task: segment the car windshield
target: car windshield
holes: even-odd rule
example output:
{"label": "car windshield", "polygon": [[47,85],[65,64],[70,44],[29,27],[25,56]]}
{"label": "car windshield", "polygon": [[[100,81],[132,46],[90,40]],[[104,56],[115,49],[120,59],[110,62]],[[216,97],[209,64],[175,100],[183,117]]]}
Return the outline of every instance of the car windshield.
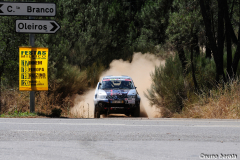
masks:
{"label": "car windshield", "polygon": [[104,79],[102,82],[101,89],[134,89],[134,87],[131,80],[120,80]]}

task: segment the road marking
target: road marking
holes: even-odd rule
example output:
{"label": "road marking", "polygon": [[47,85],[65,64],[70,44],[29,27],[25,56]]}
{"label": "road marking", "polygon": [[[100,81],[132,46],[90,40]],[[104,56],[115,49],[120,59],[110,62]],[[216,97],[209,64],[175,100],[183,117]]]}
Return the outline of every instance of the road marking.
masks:
{"label": "road marking", "polygon": [[80,126],[121,126],[138,127],[204,127],[202,128],[207,127],[213,128],[216,127],[233,128],[240,128],[240,125],[211,125],[213,124],[205,125],[193,125],[189,124],[171,125],[163,125],[159,124],[153,125],[131,124],[114,124],[108,123],[110,124],[98,123],[24,123],[6,122],[0,122],[0,123],[11,124],[16,125],[14,124],[23,125],[63,125]]}
{"label": "road marking", "polygon": [[19,132],[42,132],[42,130],[12,130],[10,131]]}
{"label": "road marking", "polygon": [[125,125],[128,126],[141,126],[142,127],[147,126],[145,127],[151,126],[166,127],[208,127],[212,128],[217,127],[232,128],[240,128],[240,126],[230,125]]}
{"label": "road marking", "polygon": [[11,124],[16,125],[14,124],[23,125],[126,125],[124,124],[110,124],[96,123],[22,123],[8,122],[0,122],[0,123]]}
{"label": "road marking", "polygon": [[[239,123],[240,126],[240,120],[238,119],[230,119],[226,120],[220,119],[219,120],[213,119],[215,120],[211,119],[163,119],[161,118],[157,119],[159,118],[155,119],[151,119],[143,118],[145,119],[141,119],[141,121],[146,121],[150,122],[148,121],[152,122],[150,121],[162,122],[162,121],[166,122],[170,122],[174,121],[181,122],[185,121],[186,122],[197,122],[206,123],[219,122],[221,123],[226,122],[230,122]],[[133,119],[125,119],[123,120],[139,121],[140,119],[135,118]],[[119,120],[118,118],[117,120]]]}

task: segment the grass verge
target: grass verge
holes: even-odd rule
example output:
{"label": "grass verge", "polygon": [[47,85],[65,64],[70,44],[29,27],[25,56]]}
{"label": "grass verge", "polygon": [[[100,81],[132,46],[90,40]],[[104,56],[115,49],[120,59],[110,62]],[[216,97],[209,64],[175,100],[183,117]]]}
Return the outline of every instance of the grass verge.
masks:
{"label": "grass verge", "polygon": [[35,118],[39,117],[38,114],[34,113],[24,112],[18,112],[17,110],[12,113],[8,112],[10,113],[5,114],[1,114],[0,117],[1,118]]}
{"label": "grass verge", "polygon": [[190,104],[186,105],[186,106],[180,114],[175,113],[173,116],[175,118],[194,118],[215,119],[240,119],[240,81],[238,80],[228,84],[225,84],[224,88],[220,87],[214,90],[212,90],[207,94],[203,94],[199,96],[199,100],[198,102],[194,104]]}

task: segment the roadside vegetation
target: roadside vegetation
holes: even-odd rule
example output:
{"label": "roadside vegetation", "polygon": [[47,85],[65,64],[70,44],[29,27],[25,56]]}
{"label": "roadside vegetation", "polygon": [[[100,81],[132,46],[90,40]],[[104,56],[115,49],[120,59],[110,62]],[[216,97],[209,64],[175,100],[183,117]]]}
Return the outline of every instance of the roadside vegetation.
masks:
{"label": "roadside vegetation", "polygon": [[217,119],[239,119],[240,117],[240,104],[239,106],[240,100],[240,89],[239,80],[236,80],[231,83],[225,84],[225,88],[219,87],[213,90],[212,90],[207,94],[201,94],[198,100],[194,103],[187,104],[188,102],[186,99],[186,106],[179,115],[179,113],[174,113],[173,117],[180,118],[196,118]]}
{"label": "roadside vegetation", "polygon": [[34,118],[39,116],[35,113],[23,112],[13,111],[15,112],[11,113],[10,112],[5,114],[1,114],[0,117],[3,118]]}
{"label": "roadside vegetation", "polygon": [[[156,67],[155,72],[152,73],[152,85],[144,95],[150,100],[151,105],[158,106],[161,108],[163,117],[188,118],[224,118],[233,119],[240,118],[240,104],[239,91],[240,87],[238,78],[230,80],[226,83],[223,81],[216,84],[215,75],[215,70],[216,66],[212,60],[204,58],[204,56],[197,57],[193,60],[196,65],[196,79],[198,83],[198,89],[195,88],[192,75],[191,67],[189,63],[191,57],[187,56],[187,66],[184,72],[179,72],[179,69],[181,69],[181,63],[177,55],[174,57],[168,58],[165,63],[165,66]],[[238,72],[240,70],[238,67]],[[224,60],[226,61],[226,57]]]}
{"label": "roadside vegetation", "polygon": [[[36,92],[35,102],[36,114],[53,117],[72,117],[69,112],[73,106],[75,94],[83,94],[91,88],[95,87],[102,72],[109,68],[109,64],[115,59],[123,59],[131,62],[133,52],[151,53],[166,60],[165,66],[156,66],[155,71],[151,74],[152,86],[144,93],[151,105],[161,108],[162,117],[220,118],[239,118],[240,112],[238,102],[240,69],[238,64],[240,59],[239,26],[240,0],[194,0],[190,1],[174,0],[137,0],[133,1],[117,0],[108,1],[104,0],[34,0],[38,2],[55,2],[57,9],[57,15],[53,18],[47,17],[43,19],[54,19],[60,24],[61,28],[56,34],[39,34],[35,36],[35,47],[49,47],[49,63],[48,67],[49,75],[49,91]],[[0,16],[0,115],[14,115],[29,114],[29,92],[18,92],[18,46],[25,46],[29,44],[27,34],[15,34],[15,19],[23,19],[27,17]],[[42,19],[40,16],[35,19]],[[170,52],[175,54],[165,54]]]}

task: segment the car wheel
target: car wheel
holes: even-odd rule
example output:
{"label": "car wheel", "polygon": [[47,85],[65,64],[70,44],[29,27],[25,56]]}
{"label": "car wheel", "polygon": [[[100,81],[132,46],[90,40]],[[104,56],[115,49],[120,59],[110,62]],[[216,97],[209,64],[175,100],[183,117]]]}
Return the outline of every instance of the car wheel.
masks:
{"label": "car wheel", "polygon": [[132,116],[135,117],[139,117],[140,115],[140,107],[138,105],[134,111],[133,110]]}
{"label": "car wheel", "polygon": [[100,118],[100,113],[97,111],[95,111],[94,114],[94,118]]}
{"label": "car wheel", "polygon": [[96,110],[96,106],[95,105],[94,112],[94,118],[100,118],[100,112]]}

